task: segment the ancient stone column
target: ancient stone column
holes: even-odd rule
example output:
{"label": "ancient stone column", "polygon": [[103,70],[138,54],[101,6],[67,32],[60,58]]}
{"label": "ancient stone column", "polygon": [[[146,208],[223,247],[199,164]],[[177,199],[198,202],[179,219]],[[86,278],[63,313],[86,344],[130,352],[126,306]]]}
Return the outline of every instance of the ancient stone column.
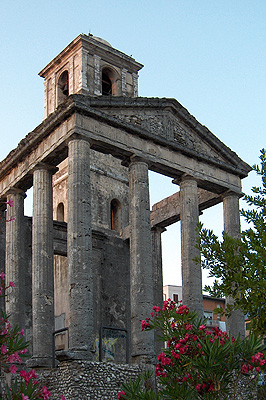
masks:
{"label": "ancient stone column", "polygon": [[[240,226],[239,201],[239,194],[231,192],[227,192],[223,197],[224,217],[224,229],[227,233],[229,235],[236,238],[240,238],[241,227]],[[243,339],[245,336],[245,321],[243,313],[239,310],[233,312],[231,317],[227,319],[226,323],[227,331],[231,333],[235,338],[239,333]],[[229,297],[226,300],[226,304],[233,304],[233,299]]]}
{"label": "ancient stone column", "polygon": [[148,164],[141,159],[135,157],[131,159],[129,167],[129,219],[131,228],[130,247],[130,263],[131,271],[130,275],[131,293],[131,315],[132,361],[137,363],[142,362],[152,362],[154,355],[154,336],[153,331],[145,332],[141,332],[141,321],[149,316],[153,306],[153,281],[152,258],[152,249],[150,219],[149,186],[148,173]]}
{"label": "ancient stone column", "polygon": [[13,200],[13,206],[11,207],[7,205],[6,217],[7,221],[6,226],[6,285],[8,285],[11,280],[15,285],[15,287],[8,289],[6,300],[6,312],[10,314],[9,321],[14,328],[16,325],[20,328],[25,330],[25,253],[24,248],[25,244],[24,219],[24,199],[26,196],[23,190],[14,188],[9,191],[7,197],[7,201]]}
{"label": "ancient stone column", "polygon": [[193,311],[197,311],[201,318],[203,314],[202,277],[200,264],[196,263],[194,259],[197,255],[199,258],[199,251],[196,247],[196,226],[198,222],[199,211],[198,202],[198,191],[196,179],[188,175],[184,175],[180,183],[180,197],[181,195],[180,203],[181,230],[182,274],[182,296],[183,304],[187,306]]}
{"label": "ancient stone column", "polygon": [[54,328],[54,285],[53,262],[53,229],[52,206],[52,174],[56,169],[43,164],[38,164],[34,170],[33,175],[33,208],[32,231],[32,304],[33,326],[33,356],[30,362],[30,366],[50,367],[52,364],[52,344]]}
{"label": "ancient stone column", "polygon": [[[163,303],[163,282],[162,259],[162,247],[161,234],[167,230],[164,227],[154,226],[151,231],[152,245],[152,253],[153,275],[153,289],[154,299],[153,304],[161,308]],[[155,354],[159,356],[162,346],[162,342],[158,340],[158,333],[160,332],[155,331]]]}
{"label": "ancient stone column", "polygon": [[167,230],[165,228],[158,226],[154,226],[151,231],[152,245],[152,257],[153,271],[154,305],[161,307],[163,302],[163,284],[162,261],[162,251],[161,234]]}
{"label": "ancient stone column", "polygon": [[69,305],[70,309],[69,326],[69,341],[71,357],[78,359],[92,359],[92,353],[94,338],[93,292],[92,261],[92,243],[91,220],[91,198],[90,175],[90,145],[88,141],[79,137],[75,136],[69,141],[68,148],[68,221],[67,235],[68,257],[69,285]]}
{"label": "ancient stone column", "polygon": [[[5,263],[6,243],[6,212],[4,207],[0,209],[0,272],[4,272],[5,274]],[[5,308],[5,298],[1,296],[0,301],[0,308],[4,310]]]}

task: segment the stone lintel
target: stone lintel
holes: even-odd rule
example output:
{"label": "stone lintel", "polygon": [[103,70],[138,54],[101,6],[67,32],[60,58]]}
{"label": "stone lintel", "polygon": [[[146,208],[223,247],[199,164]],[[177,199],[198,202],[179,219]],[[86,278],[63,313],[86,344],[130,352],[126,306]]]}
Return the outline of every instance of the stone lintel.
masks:
{"label": "stone lintel", "polygon": [[240,199],[241,198],[245,195],[244,194],[243,192],[238,192],[230,190],[225,191],[222,195],[222,199],[225,199],[226,197],[235,196]]}
{"label": "stone lintel", "polygon": [[[166,227],[180,220],[180,190],[172,195],[156,203],[152,206],[151,217],[151,227],[158,225]],[[198,189],[198,194],[199,212],[200,212],[214,205],[219,204],[222,200],[221,196],[217,194],[207,191],[203,189]]]}

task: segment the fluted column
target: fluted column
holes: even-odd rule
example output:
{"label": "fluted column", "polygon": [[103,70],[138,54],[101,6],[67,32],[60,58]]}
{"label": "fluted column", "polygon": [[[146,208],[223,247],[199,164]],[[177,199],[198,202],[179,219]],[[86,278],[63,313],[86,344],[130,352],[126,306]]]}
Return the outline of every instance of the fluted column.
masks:
{"label": "fluted column", "polygon": [[90,175],[90,145],[88,141],[75,136],[69,141],[68,148],[68,233],[67,237],[68,255],[69,289],[69,305],[70,309],[69,326],[69,335],[70,351],[73,358],[80,359],[92,359],[92,351],[94,339],[93,292],[92,263],[92,244],[91,221],[91,198]]}
{"label": "fluted column", "polygon": [[129,217],[131,229],[130,246],[130,254],[131,260],[130,264],[131,270],[130,276],[131,290],[131,314],[132,362],[146,362],[153,361],[154,353],[154,335],[153,331],[145,332],[141,332],[141,320],[149,317],[153,304],[153,282],[152,259],[152,249],[150,219],[149,187],[148,170],[148,164],[141,159],[133,157],[129,166],[129,202],[130,206],[129,213]]}
{"label": "fluted column", "polygon": [[[240,226],[239,201],[240,195],[229,191],[223,196],[224,218],[224,228],[225,232],[232,237],[236,238],[240,238],[241,227]],[[236,337],[239,333],[243,339],[245,336],[245,321],[243,313],[239,310],[233,312],[230,318],[227,318],[226,325],[228,333],[229,332]],[[233,304],[233,300],[230,296],[226,300],[226,304]]]}
{"label": "fluted column", "polygon": [[54,326],[54,285],[53,262],[53,229],[52,206],[52,174],[56,169],[40,163],[35,169],[33,173],[33,209],[32,232],[32,304],[33,326],[33,356],[30,362],[30,366],[46,366],[48,367],[52,365],[52,345]]}
{"label": "fluted column", "polygon": [[[1,207],[0,210],[0,272],[5,272],[5,262],[6,244],[6,213],[5,209]],[[5,299],[4,297],[0,297],[0,308],[4,310],[5,308]]]}
{"label": "fluted column", "polygon": [[[153,304],[161,308],[163,303],[163,282],[162,259],[162,247],[161,234],[167,230],[164,227],[154,226],[151,231],[152,242],[153,278],[153,289],[154,299]],[[155,333],[155,351],[156,355],[160,354],[160,351],[162,347],[162,342],[158,339],[158,335],[161,333],[156,330]]]}
{"label": "fluted column", "polygon": [[11,281],[15,284],[15,287],[8,290],[6,300],[6,312],[10,314],[9,321],[14,328],[16,325],[20,328],[25,330],[25,252],[24,245],[25,247],[24,218],[24,199],[26,196],[23,190],[12,188],[7,195],[7,201],[13,200],[13,207],[7,206],[6,218],[8,222],[6,225],[6,285]]}
{"label": "fluted column", "polygon": [[181,242],[182,264],[182,296],[183,304],[187,306],[192,310],[198,312],[200,318],[203,315],[202,277],[200,264],[194,262],[194,258],[199,255],[199,250],[196,249],[196,228],[198,221],[199,214],[198,199],[198,190],[196,181],[192,176],[184,175],[180,183],[181,207],[180,211],[181,223]]}
{"label": "fluted column", "polygon": [[163,283],[162,260],[162,249],[161,234],[167,230],[164,227],[156,226],[151,229],[152,246],[153,274],[154,305],[161,307],[163,302]]}

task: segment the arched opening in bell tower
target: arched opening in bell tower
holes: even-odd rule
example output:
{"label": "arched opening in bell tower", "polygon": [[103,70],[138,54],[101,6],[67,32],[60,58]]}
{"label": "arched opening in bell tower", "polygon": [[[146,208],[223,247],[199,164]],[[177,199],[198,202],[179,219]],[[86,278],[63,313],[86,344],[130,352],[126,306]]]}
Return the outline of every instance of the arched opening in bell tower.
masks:
{"label": "arched opening in bell tower", "polygon": [[122,211],[122,206],[119,200],[117,199],[113,199],[111,202],[111,229],[116,231],[120,231],[121,227]]}
{"label": "arched opening in bell tower", "polygon": [[65,70],[60,76],[58,80],[58,84],[57,86],[58,92],[57,90],[58,96],[57,94],[58,105],[61,103],[68,97],[69,93],[69,75],[67,70]]}
{"label": "arched opening in bell tower", "polygon": [[114,79],[114,72],[109,68],[104,68],[102,71],[102,95],[108,96],[116,94],[114,92],[114,85],[113,87]]}

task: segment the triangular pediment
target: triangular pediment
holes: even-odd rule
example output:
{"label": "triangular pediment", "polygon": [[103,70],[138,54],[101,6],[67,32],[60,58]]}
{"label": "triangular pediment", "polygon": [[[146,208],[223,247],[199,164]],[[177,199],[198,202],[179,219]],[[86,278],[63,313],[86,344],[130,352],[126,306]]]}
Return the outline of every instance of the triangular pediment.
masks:
{"label": "triangular pediment", "polygon": [[181,151],[188,151],[196,157],[201,157],[228,167],[229,166],[243,170],[243,175],[246,175],[250,170],[250,166],[238,157],[236,153],[229,148],[222,142],[210,131],[196,120],[183,106],[174,99],[140,98],[128,99],[112,97],[108,99],[107,98],[91,98],[90,106],[98,109],[122,121],[132,125],[152,134],[154,138],[158,137],[166,140],[171,144],[177,145]]}

